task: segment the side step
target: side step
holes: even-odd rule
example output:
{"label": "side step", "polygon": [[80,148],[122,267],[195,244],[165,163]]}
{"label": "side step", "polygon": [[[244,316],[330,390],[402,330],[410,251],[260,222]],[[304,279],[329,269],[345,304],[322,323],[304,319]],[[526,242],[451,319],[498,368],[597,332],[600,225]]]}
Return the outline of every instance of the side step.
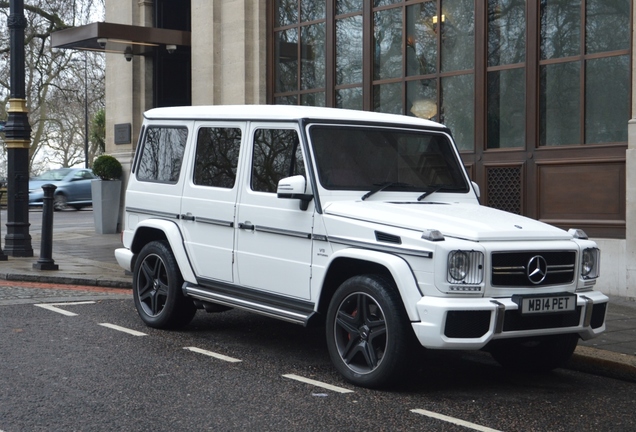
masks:
{"label": "side step", "polygon": [[[233,287],[233,290],[221,285],[217,286],[201,286],[186,282],[183,286],[183,291],[184,295],[200,300],[249,311],[263,315],[306,326],[315,312],[312,303],[287,299],[283,297],[264,294],[242,288]],[[239,292],[244,295],[238,296]]]}

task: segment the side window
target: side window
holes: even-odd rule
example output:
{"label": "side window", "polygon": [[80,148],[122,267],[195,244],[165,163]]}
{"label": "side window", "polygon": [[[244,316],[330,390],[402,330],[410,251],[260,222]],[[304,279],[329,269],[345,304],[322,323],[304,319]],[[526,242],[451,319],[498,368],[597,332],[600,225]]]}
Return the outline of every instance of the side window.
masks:
{"label": "side window", "polygon": [[86,170],[82,170],[76,174],[76,178],[77,177],[81,179],[94,179],[95,177],[91,172],[91,171]]}
{"label": "side window", "polygon": [[174,184],[178,182],[188,132],[186,127],[150,127],[147,128],[137,172],[137,178],[142,181],[148,181]]}
{"label": "side window", "polygon": [[226,188],[233,188],[235,183],[241,140],[241,130],[237,128],[219,128],[203,127],[198,130],[195,167],[194,172],[194,183],[198,185]]}
{"label": "side window", "polygon": [[306,175],[298,135],[295,130],[285,129],[259,129],[255,131],[253,153],[252,166],[251,189],[255,191],[275,193],[280,179],[295,175]]}

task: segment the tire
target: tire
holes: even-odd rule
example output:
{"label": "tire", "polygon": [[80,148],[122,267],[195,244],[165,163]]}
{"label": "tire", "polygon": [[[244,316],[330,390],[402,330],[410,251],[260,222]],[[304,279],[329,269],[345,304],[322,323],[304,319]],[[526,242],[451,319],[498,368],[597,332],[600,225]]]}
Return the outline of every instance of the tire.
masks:
{"label": "tire", "polygon": [[505,368],[521,372],[547,372],[560,367],[563,367],[571,357],[578,343],[579,336],[576,334],[562,334],[549,336],[501,340],[494,342],[489,349],[492,356],[497,362]]}
{"label": "tire", "polygon": [[146,325],[150,327],[164,329],[173,329],[182,327],[188,324],[194,316],[196,308],[192,300],[183,296],[181,289],[183,280],[174,256],[166,241],[153,241],[144,246],[135,262],[133,277],[133,297],[139,315]]}
{"label": "tire", "polygon": [[326,334],[328,350],[332,361],[337,370],[350,382],[361,387],[378,388],[399,383],[404,375],[409,364],[409,348],[413,340],[413,334],[400,296],[392,284],[379,275],[363,275],[350,278],[339,287],[332,298],[327,314]]}
{"label": "tire", "polygon": [[64,210],[68,208],[67,201],[68,201],[66,196],[62,193],[54,195],[54,199],[53,204],[54,211],[60,211]]}

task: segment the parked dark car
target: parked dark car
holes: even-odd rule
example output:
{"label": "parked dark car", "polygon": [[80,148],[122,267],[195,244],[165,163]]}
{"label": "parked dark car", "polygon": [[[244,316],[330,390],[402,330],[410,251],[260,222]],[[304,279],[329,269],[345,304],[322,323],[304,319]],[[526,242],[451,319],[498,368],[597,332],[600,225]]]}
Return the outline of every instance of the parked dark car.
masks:
{"label": "parked dark car", "polygon": [[97,178],[90,169],[78,168],[61,168],[48,171],[37,177],[29,180],[29,206],[42,206],[43,202],[43,191],[42,186],[46,184],[54,184],[57,188],[54,193],[54,210],[61,210],[71,207],[78,210],[84,207],[92,205],[91,186],[91,181]]}

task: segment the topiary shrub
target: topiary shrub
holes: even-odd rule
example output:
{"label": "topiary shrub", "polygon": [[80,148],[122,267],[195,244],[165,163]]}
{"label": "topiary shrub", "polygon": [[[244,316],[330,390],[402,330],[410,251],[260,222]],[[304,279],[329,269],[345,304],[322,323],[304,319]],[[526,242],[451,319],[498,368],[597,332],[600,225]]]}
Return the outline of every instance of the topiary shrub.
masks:
{"label": "topiary shrub", "polygon": [[93,173],[103,180],[119,180],[122,175],[122,166],[120,162],[114,157],[109,155],[101,155],[94,160],[92,167]]}

